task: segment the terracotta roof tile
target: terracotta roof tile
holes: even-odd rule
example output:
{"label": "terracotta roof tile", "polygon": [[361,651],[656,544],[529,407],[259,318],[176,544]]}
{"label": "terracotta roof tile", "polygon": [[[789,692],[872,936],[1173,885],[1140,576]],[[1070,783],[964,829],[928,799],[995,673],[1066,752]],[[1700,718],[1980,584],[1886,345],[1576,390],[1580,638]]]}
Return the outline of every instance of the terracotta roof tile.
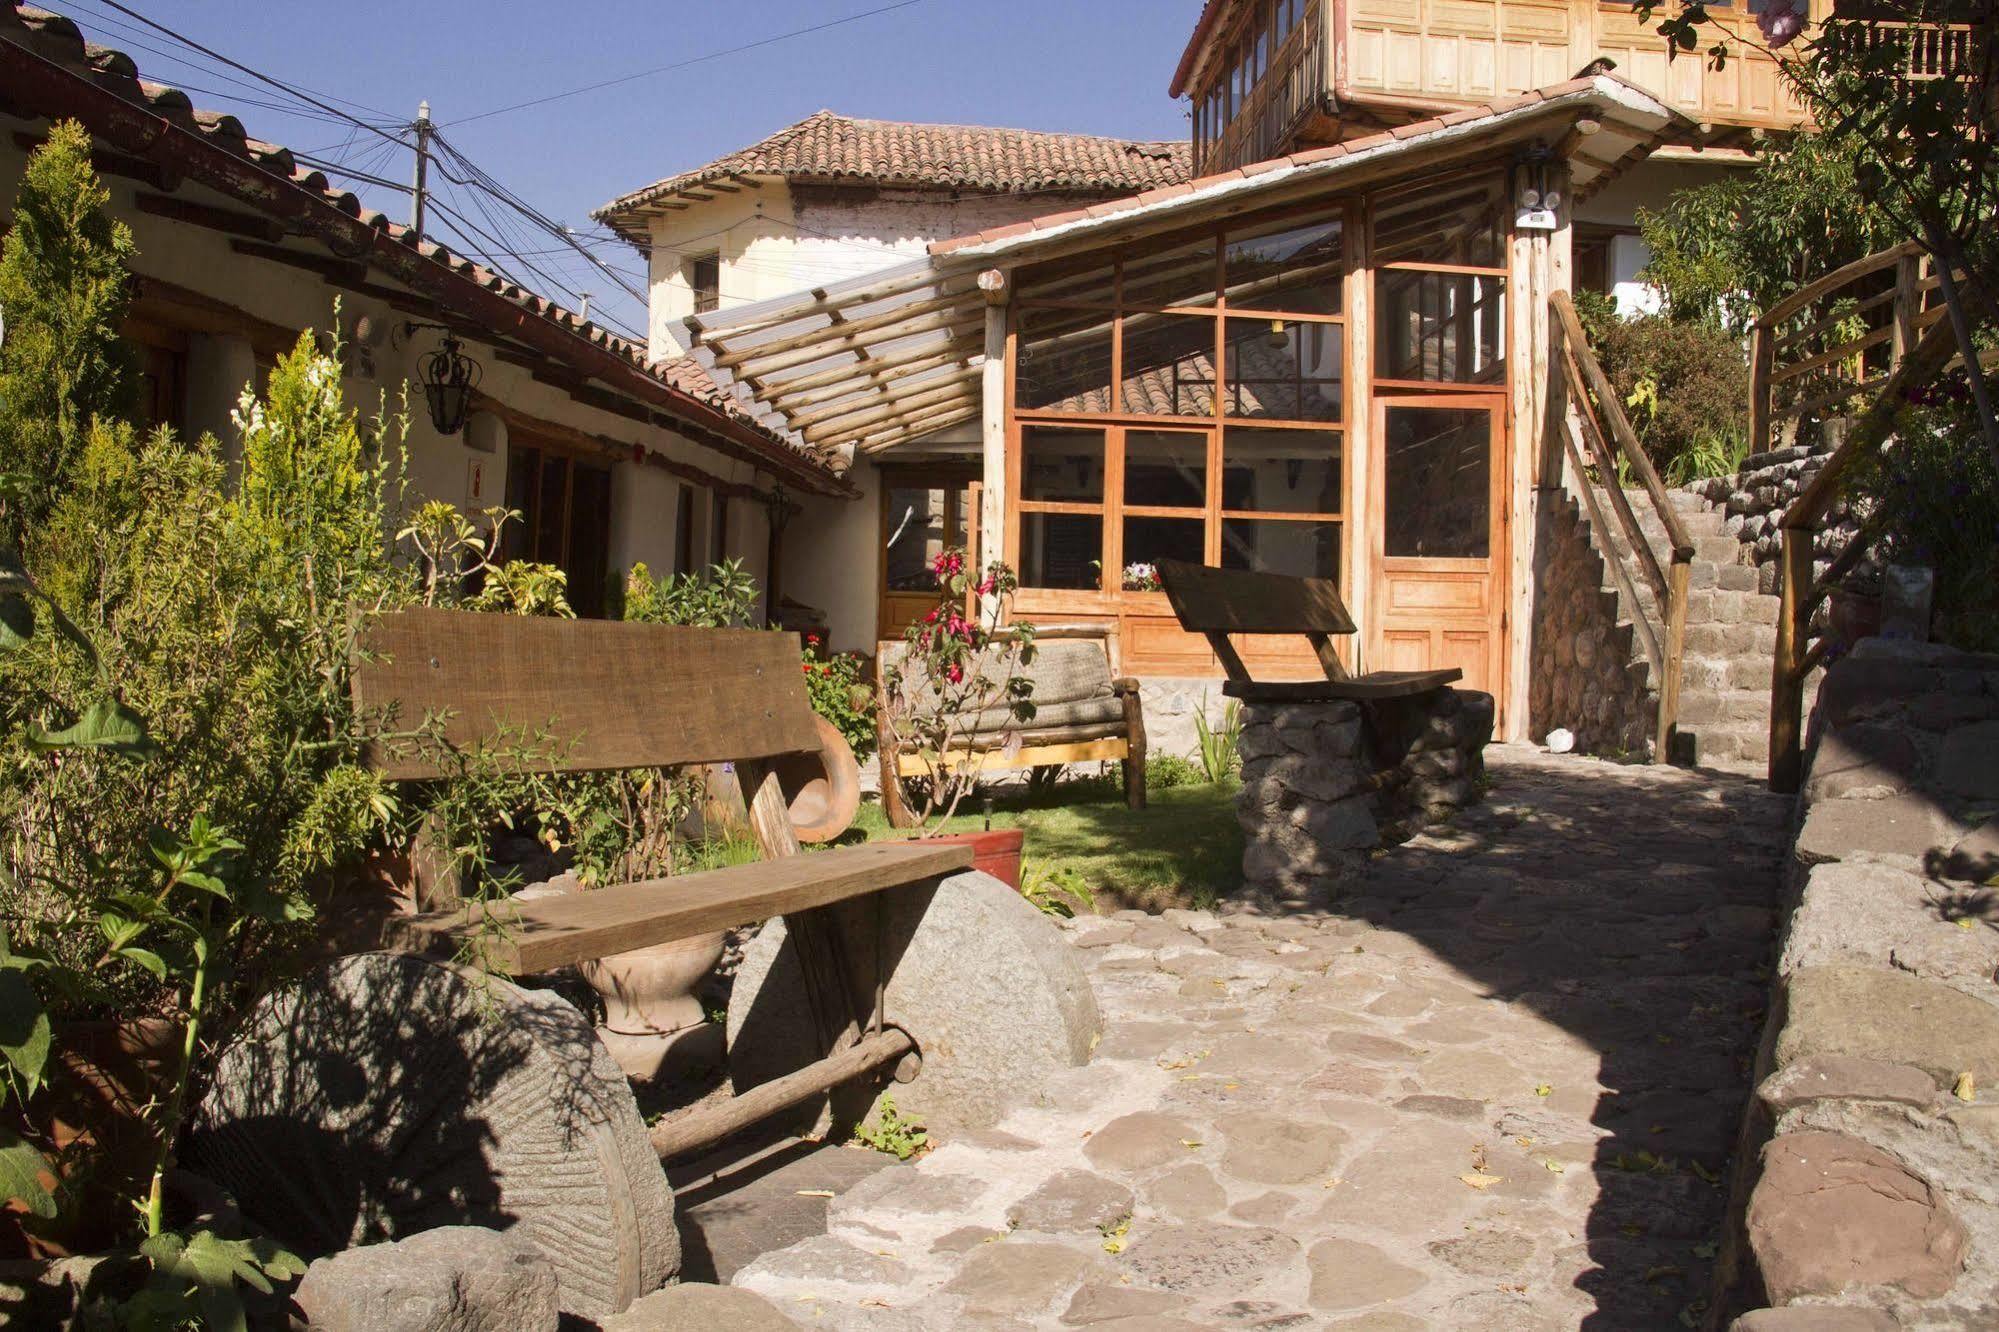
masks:
{"label": "terracotta roof tile", "polygon": [[139,78],[137,64],[124,53],[87,42],[76,24],[65,16],[11,0],[0,3],[0,39],[9,39],[64,67],[78,77],[196,135],[208,143],[246,160],[455,274],[609,352],[679,392],[721,411],[777,449],[804,455],[818,465],[826,461],[813,450],[803,450],[760,425],[692,363],[669,374],[650,363],[646,346],[622,337],[434,241],[419,236],[378,211],[365,210],[355,194],[335,188],[324,173],[299,166],[289,148],[251,138],[235,115],[197,110],[184,91]]}
{"label": "terracotta roof tile", "polygon": [[1097,136],[986,127],[858,119],[823,110],[746,148],[611,201],[592,215],[631,238],[645,239],[644,215],[652,205],[704,184],[740,177],[773,176],[797,182],[935,188],[987,193],[1129,193],[1186,180],[1191,173],[1192,146],[1185,141],[1134,141]]}

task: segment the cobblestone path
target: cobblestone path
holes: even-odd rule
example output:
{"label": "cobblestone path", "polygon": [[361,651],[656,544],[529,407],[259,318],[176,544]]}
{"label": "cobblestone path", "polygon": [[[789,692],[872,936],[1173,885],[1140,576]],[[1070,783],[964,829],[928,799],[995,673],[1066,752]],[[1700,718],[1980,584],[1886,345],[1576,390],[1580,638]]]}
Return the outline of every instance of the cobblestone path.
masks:
{"label": "cobblestone path", "polygon": [[1723,1208],[1722,1186],[1762,1012],[1786,803],[1744,778],[1490,750],[1495,787],[1485,806],[1383,856],[1332,917],[1184,913],[1077,921],[1107,1026],[1092,1062],[987,1133],[947,1142],[916,1164],[873,1173],[830,1204],[827,1233],[757,1259],[734,1276],[803,1326],[878,1329],[1350,1328],[1377,1331],[1675,1328],[1699,1313]]}

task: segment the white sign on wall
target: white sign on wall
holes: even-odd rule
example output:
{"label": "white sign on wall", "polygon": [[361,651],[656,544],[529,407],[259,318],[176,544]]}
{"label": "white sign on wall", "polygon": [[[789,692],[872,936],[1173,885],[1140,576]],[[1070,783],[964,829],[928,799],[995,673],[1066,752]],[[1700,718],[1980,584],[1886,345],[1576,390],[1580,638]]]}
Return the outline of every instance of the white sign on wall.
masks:
{"label": "white sign on wall", "polygon": [[484,477],[486,459],[475,457],[468,460],[466,492],[468,506],[482,506],[486,501]]}

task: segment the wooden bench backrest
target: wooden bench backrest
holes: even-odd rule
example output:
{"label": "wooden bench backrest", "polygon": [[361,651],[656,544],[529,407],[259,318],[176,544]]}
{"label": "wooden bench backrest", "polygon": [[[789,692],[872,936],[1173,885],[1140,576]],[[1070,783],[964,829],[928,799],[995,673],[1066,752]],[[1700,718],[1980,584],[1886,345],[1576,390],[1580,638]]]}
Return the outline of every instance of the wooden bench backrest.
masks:
{"label": "wooden bench backrest", "polygon": [[1161,561],[1156,568],[1181,628],[1205,635],[1231,679],[1247,681],[1251,678],[1227,637],[1232,634],[1299,634],[1309,638],[1329,679],[1342,680],[1348,676],[1331,645],[1330,637],[1358,632],[1333,580],[1227,570],[1175,561]]}
{"label": "wooden bench backrest", "polygon": [[[457,749],[504,737],[514,747],[542,751],[527,766],[544,771],[582,772],[759,760],[820,749],[804,686],[797,635],[756,630],[717,630],[417,609],[380,616],[368,626],[352,678],[355,704],[367,716],[393,707],[396,731],[415,730],[430,716],[442,717],[440,738]],[[390,742],[372,747],[366,760],[389,781],[444,776],[432,747]]]}

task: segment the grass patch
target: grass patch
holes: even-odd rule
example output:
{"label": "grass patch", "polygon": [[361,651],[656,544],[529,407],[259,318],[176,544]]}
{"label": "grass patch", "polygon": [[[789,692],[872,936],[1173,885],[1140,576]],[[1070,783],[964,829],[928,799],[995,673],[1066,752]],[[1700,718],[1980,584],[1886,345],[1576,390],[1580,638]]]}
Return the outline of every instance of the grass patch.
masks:
{"label": "grass patch", "polygon": [[[1010,795],[994,799],[992,827],[1025,829],[1025,864],[1076,870],[1097,896],[1100,912],[1135,906],[1152,912],[1175,906],[1206,908],[1240,887],[1242,839],[1234,814],[1235,786],[1208,784],[1176,787],[1151,793],[1148,809],[1134,812],[1126,808],[1121,790],[1106,782],[1081,781],[1062,784],[1036,797]],[[855,826],[869,841],[909,835],[888,827],[881,805],[871,802],[862,807]],[[946,832],[972,832],[985,827],[985,811],[968,800],[972,812],[962,812],[946,825]]]}

